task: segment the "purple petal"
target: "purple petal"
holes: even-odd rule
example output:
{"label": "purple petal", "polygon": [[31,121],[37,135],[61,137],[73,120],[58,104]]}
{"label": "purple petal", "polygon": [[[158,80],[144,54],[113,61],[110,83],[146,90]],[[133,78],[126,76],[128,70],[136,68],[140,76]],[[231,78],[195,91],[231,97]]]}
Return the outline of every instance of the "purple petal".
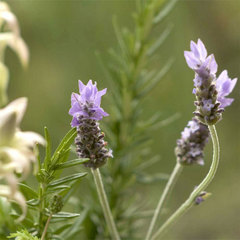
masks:
{"label": "purple petal", "polygon": [[202,60],[206,59],[207,55],[207,51],[203,43],[199,38],[197,44],[198,45],[198,49],[200,53],[200,59]]}
{"label": "purple petal", "polygon": [[184,55],[187,63],[188,65],[191,69],[195,69],[200,63],[200,61],[196,58],[195,57],[193,53],[189,51],[184,51]]}
{"label": "purple petal", "polygon": [[190,44],[190,48],[192,52],[197,59],[200,59],[200,55],[197,44],[195,42],[191,41]]}
{"label": "purple petal", "polygon": [[74,127],[78,126],[79,124],[79,123],[77,119],[77,118],[74,117],[71,122],[71,126]]}
{"label": "purple petal", "polygon": [[97,106],[100,106],[101,102],[101,97],[106,94],[107,88],[104,89],[98,92],[97,93],[95,100]]}
{"label": "purple petal", "polygon": [[77,102],[75,102],[72,106],[69,111],[69,114],[73,116],[76,112],[78,112],[82,110],[80,107],[79,103]]}
{"label": "purple petal", "polygon": [[236,84],[238,79],[236,78],[234,78],[231,82],[230,89],[229,87],[229,92],[230,94],[233,90]]}
{"label": "purple petal", "polygon": [[217,72],[218,66],[216,62],[215,58],[213,54],[212,54],[209,56],[210,58],[209,68],[211,73],[214,74]]}
{"label": "purple petal", "polygon": [[86,87],[81,81],[81,80],[78,81],[79,85],[79,92],[82,92],[85,87]]}
{"label": "purple petal", "polygon": [[237,80],[237,78],[236,78],[232,80],[228,77],[228,74],[226,70],[224,70],[219,76],[216,82],[216,86],[219,93],[219,96],[226,96],[230,94],[234,88],[236,84]]}
{"label": "purple petal", "polygon": [[106,88],[102,90],[97,93],[97,96],[100,97],[106,94],[107,90],[107,88]]}
{"label": "purple petal", "polygon": [[227,79],[228,77],[227,70],[224,70],[219,76],[216,81],[216,85],[218,90],[220,90],[221,87]]}
{"label": "purple petal", "polygon": [[221,97],[222,98],[218,98],[218,101],[221,103],[220,108],[224,108],[231,105],[234,100],[233,98],[229,98]]}
{"label": "purple petal", "polygon": [[74,103],[79,101],[80,99],[80,95],[76,94],[77,93],[72,93],[71,98],[71,105],[75,104]]}
{"label": "purple petal", "polygon": [[84,90],[83,95],[87,102],[88,101],[90,100],[92,94],[92,90],[90,86],[88,86],[85,88],[85,92]]}

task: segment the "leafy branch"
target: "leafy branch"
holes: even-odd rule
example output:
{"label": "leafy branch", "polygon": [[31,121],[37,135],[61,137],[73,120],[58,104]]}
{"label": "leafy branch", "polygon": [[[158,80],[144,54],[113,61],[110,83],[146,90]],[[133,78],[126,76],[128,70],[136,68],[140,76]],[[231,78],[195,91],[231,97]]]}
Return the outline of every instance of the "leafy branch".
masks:
{"label": "leafy branch", "polygon": [[[44,161],[42,163],[38,154],[38,169],[36,175],[36,179],[38,182],[38,191],[28,185],[23,183],[19,184],[20,188],[27,200],[29,210],[27,215],[21,224],[25,227],[28,227],[29,231],[35,236],[41,237],[41,240],[47,239],[51,236],[51,239],[67,239],[64,237],[76,235],[81,230],[80,226],[86,215],[86,210],[83,214],[76,213],[62,212],[61,210],[67,203],[74,190],[77,182],[87,174],[86,172],[80,173],[76,173],[61,177],[62,171],[68,168],[79,165],[89,160],[87,159],[75,159],[67,161],[70,153],[72,143],[76,136],[76,129],[72,128],[65,136],[60,143],[52,155],[51,156],[52,149],[50,136],[47,128],[45,128],[45,136],[46,144]],[[14,218],[18,216],[18,213],[13,213]],[[78,226],[78,231],[76,231],[76,223]],[[71,222],[75,219],[75,223]]]}

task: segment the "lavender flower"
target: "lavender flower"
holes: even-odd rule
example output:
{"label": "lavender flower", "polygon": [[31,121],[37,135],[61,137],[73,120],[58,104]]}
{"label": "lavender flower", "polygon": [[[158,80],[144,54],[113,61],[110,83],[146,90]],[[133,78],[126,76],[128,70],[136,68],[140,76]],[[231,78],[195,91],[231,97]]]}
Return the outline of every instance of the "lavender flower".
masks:
{"label": "lavender flower", "polygon": [[207,51],[204,45],[199,38],[197,43],[191,42],[190,47],[191,51],[185,51],[184,54],[187,63],[189,67],[195,71],[194,87],[193,92],[196,96],[197,101],[195,101],[196,109],[194,113],[202,123],[212,125],[217,123],[222,117],[222,113],[225,107],[229,106],[233,101],[233,99],[225,97],[230,94],[235,86],[237,80],[236,78],[232,80],[229,78],[226,70],[223,71],[217,79],[216,74],[218,66],[216,62],[213,54],[207,56]]}
{"label": "lavender flower", "polygon": [[107,158],[112,157],[112,151],[106,148],[107,142],[104,141],[104,134],[100,129],[98,121],[104,117],[109,115],[100,107],[101,101],[101,97],[106,93],[107,89],[105,89],[98,91],[95,81],[94,85],[90,79],[86,86],[79,80],[79,89],[80,95],[72,92],[71,101],[71,108],[68,113],[74,117],[71,123],[71,127],[77,127],[77,136],[75,142],[77,149],[77,153],[80,158],[89,158],[90,160],[84,164],[86,167],[97,168],[101,166],[106,162]]}
{"label": "lavender flower", "polygon": [[198,121],[195,117],[190,122],[189,120],[187,127],[185,127],[183,132],[181,134],[181,139],[177,139],[177,146],[175,149],[175,153],[177,157],[177,161],[183,165],[190,165],[194,163],[196,163],[202,165],[204,164],[204,161],[203,156],[204,158],[203,150],[205,146],[208,141],[209,133],[207,126]]}

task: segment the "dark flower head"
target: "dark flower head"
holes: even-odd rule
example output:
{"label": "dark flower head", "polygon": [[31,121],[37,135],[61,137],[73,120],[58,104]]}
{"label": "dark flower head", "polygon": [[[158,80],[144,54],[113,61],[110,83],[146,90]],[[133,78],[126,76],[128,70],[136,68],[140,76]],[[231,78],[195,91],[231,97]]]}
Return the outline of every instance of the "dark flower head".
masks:
{"label": "dark flower head", "polygon": [[208,141],[209,133],[207,126],[198,121],[195,117],[190,122],[189,120],[187,127],[186,126],[181,134],[181,138],[177,140],[177,146],[175,149],[175,153],[177,157],[177,161],[183,165],[190,165],[196,163],[202,165],[204,164],[204,161],[203,156],[204,158],[203,150],[205,146]]}
{"label": "dark flower head", "polygon": [[222,118],[222,113],[225,107],[229,106],[233,102],[233,98],[226,98],[226,96],[230,94],[235,86],[237,80],[236,78],[232,80],[229,78],[226,70],[223,71],[217,79],[216,74],[218,66],[216,62],[213,54],[207,56],[207,51],[204,45],[199,38],[197,44],[191,41],[190,46],[191,51],[185,51],[184,54],[187,63],[190,68],[194,70],[196,74],[194,80],[194,87],[193,92],[196,96],[197,101],[195,103],[196,107],[196,111],[194,113],[202,123],[210,125],[215,124]]}
{"label": "dark flower head", "polygon": [[78,121],[78,117],[82,116],[89,119],[97,120],[101,120],[104,116],[108,116],[108,114],[100,107],[101,101],[101,97],[105,94],[106,94],[107,89],[104,89],[100,91],[98,91],[96,82],[93,84],[91,79],[85,86],[79,79],[79,89],[80,95],[76,93],[72,93],[71,100],[71,109],[69,110],[69,114],[73,116],[73,119],[71,124],[73,128],[74,127],[79,125]]}

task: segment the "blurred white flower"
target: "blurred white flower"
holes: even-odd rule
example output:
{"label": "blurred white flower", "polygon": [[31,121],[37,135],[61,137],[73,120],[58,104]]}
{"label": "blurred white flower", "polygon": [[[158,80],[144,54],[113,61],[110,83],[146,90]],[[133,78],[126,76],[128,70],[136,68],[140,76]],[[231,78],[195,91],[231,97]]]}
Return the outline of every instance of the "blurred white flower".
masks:
{"label": "blurred white flower", "polygon": [[4,54],[4,49],[8,46],[12,48],[16,53],[19,57],[23,66],[26,67],[28,63],[29,59],[29,52],[27,46],[22,38],[21,38],[19,25],[17,19],[13,13],[10,10],[9,6],[4,2],[0,2],[0,27],[4,27],[4,32],[0,33],[0,45],[1,57],[3,60]]}
{"label": "blurred white flower", "polygon": [[18,179],[15,174],[18,173],[21,178],[23,179],[27,176],[30,171],[31,163],[35,161],[36,158],[34,148],[37,143],[44,145],[45,141],[43,137],[36,133],[32,132],[22,132],[19,127],[21,121],[24,115],[27,105],[27,98],[19,98],[9,104],[4,108],[0,110],[0,179],[3,179],[6,183],[6,185],[0,185],[0,196],[3,196],[13,200],[17,201],[22,208],[24,214],[26,209],[25,201],[23,195],[18,191],[17,182],[18,184]]}
{"label": "blurred white flower", "polygon": [[29,53],[28,48],[26,44],[22,38],[21,38],[19,25],[16,17],[11,11],[8,5],[4,2],[0,1],[0,28],[2,32],[0,32],[0,107],[7,103],[7,89],[9,78],[8,68],[4,64],[4,60],[5,50],[8,45],[18,56],[24,68],[27,66],[29,61]]}

